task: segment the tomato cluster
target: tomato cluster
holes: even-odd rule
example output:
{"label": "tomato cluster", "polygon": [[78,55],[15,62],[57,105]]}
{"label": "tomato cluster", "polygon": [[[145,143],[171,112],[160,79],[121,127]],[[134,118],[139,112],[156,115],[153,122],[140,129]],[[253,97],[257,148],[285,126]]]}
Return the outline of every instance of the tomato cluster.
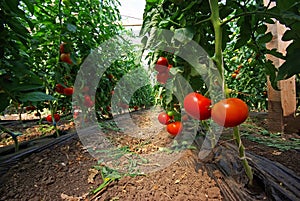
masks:
{"label": "tomato cluster", "polygon": [[246,103],[240,99],[236,98],[229,98],[222,100],[218,102],[211,106],[211,100],[200,94],[195,92],[192,92],[185,97],[184,102],[184,107],[188,115],[195,119],[200,120],[205,120],[210,118],[219,125],[225,127],[234,127],[239,125],[244,122],[247,118],[249,114],[248,107]]}
{"label": "tomato cluster", "polygon": [[157,77],[156,76],[158,82],[161,84],[166,84],[166,83],[170,76],[169,72],[172,67],[172,65],[168,62],[167,58],[163,57],[159,57],[155,66],[155,70],[158,72]]}
{"label": "tomato cluster", "polygon": [[233,71],[235,72],[231,74],[231,77],[235,79],[235,77],[236,79],[238,75],[240,72],[241,67],[242,69],[242,65],[239,65],[237,69]]}
{"label": "tomato cluster", "polygon": [[166,129],[169,134],[173,136],[175,136],[182,132],[183,126],[183,124],[179,121],[174,120],[174,115],[173,111],[168,111],[170,112],[161,112],[158,116],[158,120],[161,124],[166,125]]}
{"label": "tomato cluster", "polygon": [[71,59],[69,48],[67,44],[68,43],[63,43],[61,44],[60,45],[60,59],[61,61],[66,63],[71,64],[73,63]]}
{"label": "tomato cluster", "polygon": [[[54,117],[55,122],[58,122],[60,119],[60,115],[59,114],[55,114],[53,115]],[[46,118],[47,121],[51,123],[53,122],[52,119],[52,115],[48,115]]]}
{"label": "tomato cluster", "polygon": [[55,91],[59,93],[67,96],[71,96],[74,92],[74,91],[73,87],[64,87],[64,86],[60,84],[56,84],[55,89]]}

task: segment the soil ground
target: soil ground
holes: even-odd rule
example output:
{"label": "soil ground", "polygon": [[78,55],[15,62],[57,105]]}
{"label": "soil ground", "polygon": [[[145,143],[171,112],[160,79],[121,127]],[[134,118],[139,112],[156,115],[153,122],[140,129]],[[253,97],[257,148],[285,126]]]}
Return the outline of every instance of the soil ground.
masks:
{"label": "soil ground", "polygon": [[[197,153],[192,150],[185,150],[180,159],[175,161],[168,166],[160,170],[143,175],[123,176],[119,179],[113,180],[111,176],[103,180],[99,168],[103,168],[96,159],[91,156],[87,150],[83,147],[82,143],[76,134],[68,134],[70,138],[62,143],[51,146],[44,150],[27,156],[22,158],[8,170],[5,174],[1,175],[0,182],[0,200],[70,200],[187,200],[214,201],[223,200],[221,191],[213,179],[209,177],[206,171],[199,169],[195,169],[194,159]],[[243,142],[247,150],[272,160],[280,163],[289,168],[299,175],[300,171],[299,158],[300,154],[299,150],[293,149],[287,149],[282,145],[283,149],[268,146],[264,143],[253,142],[251,139],[257,139],[264,119],[262,118],[255,121],[259,123],[259,126],[251,122],[252,127],[248,127],[243,130],[248,134],[243,137]],[[157,136],[151,138],[150,142],[141,147],[136,145],[144,144],[128,136],[119,139],[118,143],[124,145],[127,143],[129,150],[139,153],[157,151],[157,148],[167,144],[173,140],[166,132],[162,132]],[[28,123],[6,125],[8,128],[23,132],[23,137],[19,139],[24,142],[43,136],[51,136],[54,132],[47,129],[49,125],[47,123],[37,124],[37,122],[26,122]],[[0,168],[1,166],[1,158],[7,158],[2,150],[7,149],[8,145],[12,146],[12,141],[9,137],[2,135],[0,154]],[[133,119],[137,119],[145,126],[149,123],[144,111],[137,111],[132,116]],[[70,121],[62,121],[59,128],[69,133],[74,132],[74,124]],[[230,137],[230,132],[226,132],[219,143],[226,142],[231,142]],[[296,139],[300,136],[297,134],[285,135],[285,143],[292,139]],[[108,184],[96,193],[90,193],[104,182],[108,182]],[[114,135],[119,131],[107,128],[107,135]],[[50,138],[49,142],[55,140]]]}

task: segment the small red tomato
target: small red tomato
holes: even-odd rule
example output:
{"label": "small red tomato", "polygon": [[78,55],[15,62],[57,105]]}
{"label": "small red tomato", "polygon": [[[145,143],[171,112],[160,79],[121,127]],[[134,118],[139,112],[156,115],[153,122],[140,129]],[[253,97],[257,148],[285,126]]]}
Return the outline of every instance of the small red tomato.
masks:
{"label": "small red tomato", "polygon": [[137,111],[139,107],[137,106],[135,106],[133,107],[135,111]]}
{"label": "small red tomato", "polygon": [[87,107],[92,107],[94,105],[94,101],[92,101],[91,97],[89,95],[85,95],[84,98],[84,105]]}
{"label": "small red tomato", "polygon": [[155,66],[155,70],[161,73],[163,72],[167,72],[168,70],[168,60],[164,57],[159,57]]}
{"label": "small red tomato", "polygon": [[65,87],[60,84],[56,84],[55,91],[61,94],[65,93],[64,92]]}
{"label": "small red tomato", "polygon": [[111,81],[114,77],[114,75],[110,74],[108,74],[107,76]]}
{"label": "small red tomato", "polygon": [[92,101],[85,101],[84,104],[86,107],[92,107],[94,104],[94,102]]}
{"label": "small red tomato", "polygon": [[167,81],[169,77],[169,73],[167,72],[161,72],[157,74],[157,81],[161,84],[166,84]]}
{"label": "small red tomato", "polygon": [[[54,118],[55,122],[58,122],[60,119],[60,115],[58,114],[54,114]],[[52,116],[50,115],[49,114],[46,118],[46,119],[48,122],[52,122]]]}
{"label": "small red tomato", "polygon": [[237,73],[233,73],[232,72],[231,77],[235,79],[237,77]]}
{"label": "small red tomato", "polygon": [[125,103],[122,103],[121,106],[123,109],[128,109],[129,107],[129,105]]}
{"label": "small red tomato", "polygon": [[73,87],[67,87],[69,88],[64,88],[64,92],[63,90],[64,94],[65,95],[69,96],[73,94],[74,90],[73,91]]}
{"label": "small red tomato", "polygon": [[84,97],[84,101],[88,101],[86,102],[91,101],[91,97],[89,95],[85,95]]}
{"label": "small red tomato", "polygon": [[175,136],[182,132],[183,127],[182,123],[179,121],[174,121],[176,122],[169,123],[167,126],[167,130],[170,135]]}
{"label": "small red tomato", "polygon": [[187,114],[185,114],[181,117],[181,121],[188,121],[189,118]]}
{"label": "small red tomato", "polygon": [[187,113],[188,114],[195,119],[201,120],[205,120],[210,118],[211,114],[211,110],[210,108],[211,104],[211,100],[200,94],[195,92],[192,92],[185,97],[184,102],[184,106],[185,110]]}
{"label": "small red tomato", "polygon": [[233,72],[237,74],[241,71],[239,69],[238,69]]}
{"label": "small red tomato", "polygon": [[240,99],[236,98],[229,98],[220,101],[213,106],[211,115],[213,120],[218,124],[221,126],[226,127],[234,127],[244,122],[247,118],[249,114],[248,107],[246,103]]}
{"label": "small red tomato", "polygon": [[85,93],[89,92],[89,87],[88,86],[85,86],[82,88],[82,92]]}
{"label": "small red tomato", "polygon": [[161,112],[158,116],[158,120],[161,124],[165,125],[169,124],[170,120],[171,120],[170,116],[166,113],[165,112]]}
{"label": "small red tomato", "polygon": [[159,65],[164,66],[168,66],[168,62],[167,58],[163,57],[159,57],[156,64]]}
{"label": "small red tomato", "polygon": [[72,61],[70,57],[70,53],[62,53],[60,56],[61,61],[65,62],[69,64],[72,64]]}

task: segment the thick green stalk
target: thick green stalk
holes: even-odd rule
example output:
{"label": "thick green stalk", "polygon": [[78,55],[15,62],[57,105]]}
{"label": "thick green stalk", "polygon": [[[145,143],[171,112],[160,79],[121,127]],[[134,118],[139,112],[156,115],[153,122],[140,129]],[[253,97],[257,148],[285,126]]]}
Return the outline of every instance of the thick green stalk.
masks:
{"label": "thick green stalk", "polygon": [[[222,23],[219,14],[219,9],[218,0],[209,0],[210,7],[211,11],[211,16],[210,18],[214,28],[215,38],[215,53],[213,59],[222,79],[222,89],[224,93],[225,91],[225,82],[224,75],[223,71],[224,71],[223,65],[222,46]],[[239,128],[238,127],[234,127],[234,137],[238,145],[239,151],[239,157],[241,158],[246,174],[249,179],[249,184],[252,185],[253,179],[253,174],[252,170],[247,161],[245,153],[245,149],[242,143],[240,135]]]}
{"label": "thick green stalk", "polygon": [[219,11],[218,0],[209,0],[211,11],[211,18],[210,18],[214,28],[215,38],[215,54],[213,58],[214,61],[222,78],[223,82],[224,82],[223,75],[223,66],[222,47],[222,32],[221,21],[219,15]]}
{"label": "thick green stalk", "polygon": [[239,156],[241,160],[245,170],[246,174],[249,179],[249,184],[252,185],[253,181],[253,174],[252,169],[249,165],[247,160],[245,152],[245,148],[242,143],[239,130],[238,126],[233,128],[234,133],[234,137],[236,142],[238,146]]}

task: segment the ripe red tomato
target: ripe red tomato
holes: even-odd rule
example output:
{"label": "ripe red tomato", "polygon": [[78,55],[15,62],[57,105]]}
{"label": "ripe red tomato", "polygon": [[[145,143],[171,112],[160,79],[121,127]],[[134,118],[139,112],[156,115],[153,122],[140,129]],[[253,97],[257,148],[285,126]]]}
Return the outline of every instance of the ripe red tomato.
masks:
{"label": "ripe red tomato", "polygon": [[174,136],[175,136],[181,132],[183,128],[183,126],[181,122],[180,121],[177,121],[170,123],[167,125],[167,129],[168,133]]}
{"label": "ripe red tomato", "polygon": [[189,115],[195,119],[201,120],[205,120],[210,118],[211,114],[211,107],[210,109],[211,104],[211,100],[198,93],[194,92],[192,92],[185,97],[184,102],[184,106],[185,110]]}
{"label": "ripe red tomato", "polygon": [[237,74],[241,71],[238,69],[237,69],[233,72]]}
{"label": "ripe red tomato", "polygon": [[237,73],[233,73],[232,72],[231,77],[235,79],[237,77]]}
{"label": "ripe red tomato", "polygon": [[60,84],[56,84],[55,91],[61,94],[65,93],[64,92],[65,87]]}
{"label": "ripe red tomato", "polygon": [[164,66],[168,66],[168,62],[167,58],[163,57],[159,57],[156,64],[159,65]]}
{"label": "ripe red tomato", "polygon": [[136,112],[137,111],[139,107],[138,106],[134,106],[133,108]]}
{"label": "ripe red tomato", "polygon": [[85,95],[84,98],[84,105],[87,107],[91,107],[95,104],[94,103],[89,95]]}
{"label": "ripe red tomato", "polygon": [[181,121],[188,121],[189,118],[187,114],[185,114],[181,117]]}
{"label": "ripe red tomato", "polygon": [[165,112],[161,112],[158,116],[158,120],[161,124],[165,125],[169,124],[170,120],[171,120],[170,116],[166,113]]}
{"label": "ripe red tomato", "polygon": [[72,61],[70,57],[70,53],[62,53],[60,56],[61,61],[65,62],[69,64],[72,64]]}
{"label": "ripe red tomato", "polygon": [[167,72],[168,70],[168,60],[164,57],[159,57],[155,66],[155,70],[156,70],[161,73],[163,72]]}
{"label": "ripe red tomato", "polygon": [[249,114],[248,107],[246,103],[240,99],[236,98],[229,98],[220,101],[213,106],[211,114],[212,118],[215,122],[221,126],[226,127],[234,127],[244,122],[247,118]]}
{"label": "ripe red tomato", "polygon": [[114,79],[114,75],[112,74],[108,74],[107,76],[110,80]]}
{"label": "ripe red tomato", "polygon": [[161,72],[157,74],[157,81],[161,84],[166,84],[167,81],[169,77],[169,73],[167,72]]}
{"label": "ripe red tomato", "polygon": [[74,90],[73,91],[73,87],[67,87],[69,88],[64,88],[63,93],[68,96],[73,94]]}
{"label": "ripe red tomato", "polygon": [[[54,118],[55,122],[58,122],[60,119],[60,115],[58,114],[54,114]],[[47,121],[51,123],[52,121],[52,116],[50,115],[49,114],[46,118]]]}
{"label": "ripe red tomato", "polygon": [[60,46],[60,53],[65,53],[65,47],[66,43],[61,43]]}
{"label": "ripe red tomato", "polygon": [[85,93],[89,92],[89,87],[88,86],[85,86],[82,88],[82,92]]}

